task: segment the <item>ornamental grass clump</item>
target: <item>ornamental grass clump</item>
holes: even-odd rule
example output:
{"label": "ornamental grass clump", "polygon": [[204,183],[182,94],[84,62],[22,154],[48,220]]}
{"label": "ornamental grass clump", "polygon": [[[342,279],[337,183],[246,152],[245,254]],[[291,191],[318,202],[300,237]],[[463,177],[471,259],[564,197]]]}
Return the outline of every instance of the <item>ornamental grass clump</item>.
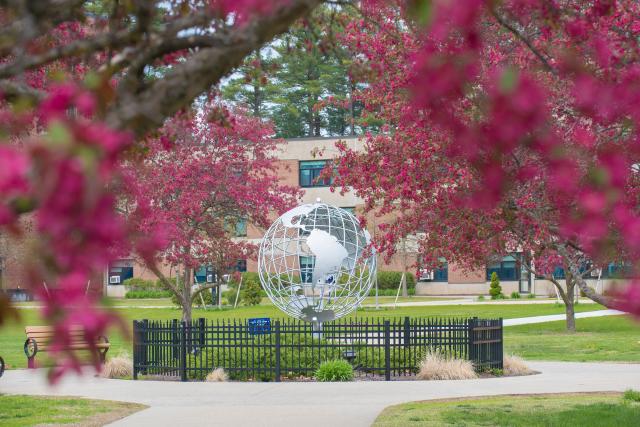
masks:
{"label": "ornamental grass clump", "polygon": [[319,367],[315,373],[315,377],[317,381],[325,382],[352,381],[354,376],[353,368],[347,361],[341,360],[333,360],[331,361],[323,362]]}
{"label": "ornamental grass clump", "polygon": [[509,376],[515,376],[530,375],[536,372],[528,367],[523,359],[518,356],[512,355],[505,355],[503,358],[503,369],[504,375]]}
{"label": "ornamental grass clump", "polygon": [[208,382],[227,382],[228,380],[228,376],[224,369],[220,367],[218,367],[208,374],[205,379]]}
{"label": "ornamental grass clump", "polygon": [[128,354],[124,353],[108,359],[103,366],[99,376],[104,378],[117,379],[130,379],[133,375],[133,363]]}
{"label": "ornamental grass clump", "polygon": [[474,369],[473,364],[467,360],[447,357],[440,351],[436,349],[428,352],[420,364],[420,368],[416,378],[423,380],[452,380],[473,379],[477,378],[477,374]]}

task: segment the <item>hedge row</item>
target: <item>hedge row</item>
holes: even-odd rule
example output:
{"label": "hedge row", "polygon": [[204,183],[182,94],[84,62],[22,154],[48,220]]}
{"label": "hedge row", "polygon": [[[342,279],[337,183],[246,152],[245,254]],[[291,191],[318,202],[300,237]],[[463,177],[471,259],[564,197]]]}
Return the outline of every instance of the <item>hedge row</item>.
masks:
{"label": "hedge row", "polygon": [[124,298],[131,299],[156,298],[166,298],[170,297],[174,294],[170,291],[156,290],[143,290],[137,291],[127,291]]}
{"label": "hedge row", "polygon": [[[275,377],[275,348],[269,345],[261,347],[259,337],[254,348],[239,348],[231,347],[223,349],[206,349],[203,354],[189,354],[186,365],[194,370],[188,372],[188,378],[193,379],[203,380],[209,372],[203,371],[199,372],[194,369],[202,366],[219,367],[218,363],[223,363],[223,367],[231,380],[244,380],[273,381]],[[314,338],[309,335],[294,335],[282,334],[281,339],[280,358],[283,377],[295,378],[305,373],[296,370],[296,366],[309,369],[305,374],[312,375],[322,363],[333,360],[343,359],[343,348],[333,346],[327,340]],[[353,363],[364,372],[382,374],[381,370],[384,366],[385,360],[384,352],[359,342],[354,342],[352,349],[357,353]],[[393,347],[390,352],[391,367],[405,366],[413,373],[417,373],[419,363],[428,350],[426,345],[424,348],[415,349],[412,357],[403,349]],[[243,368],[247,369],[250,365],[256,367],[256,371],[246,370],[235,370]]]}
{"label": "hedge row", "polygon": [[[377,275],[378,285],[378,290],[387,289],[391,289],[396,290],[399,286],[401,279],[403,273],[399,271],[378,271]],[[406,276],[407,289],[415,289],[415,276],[411,273],[407,271]]]}

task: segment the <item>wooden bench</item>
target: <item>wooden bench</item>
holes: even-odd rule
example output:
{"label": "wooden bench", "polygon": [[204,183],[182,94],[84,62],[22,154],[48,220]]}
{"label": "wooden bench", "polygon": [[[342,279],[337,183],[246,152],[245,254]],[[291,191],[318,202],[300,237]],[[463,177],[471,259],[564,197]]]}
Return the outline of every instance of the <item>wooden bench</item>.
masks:
{"label": "wooden bench", "polygon": [[[38,352],[47,352],[50,348],[51,342],[55,334],[54,328],[49,326],[26,326],[25,331],[27,338],[24,344],[24,352],[28,359],[28,367],[32,369],[35,368],[35,357]],[[79,326],[72,328],[71,333],[72,341],[70,345],[64,348],[70,350],[91,350],[91,346],[85,337],[83,328]],[[110,346],[108,339],[101,335],[95,344],[101,363],[104,363],[107,352]]]}

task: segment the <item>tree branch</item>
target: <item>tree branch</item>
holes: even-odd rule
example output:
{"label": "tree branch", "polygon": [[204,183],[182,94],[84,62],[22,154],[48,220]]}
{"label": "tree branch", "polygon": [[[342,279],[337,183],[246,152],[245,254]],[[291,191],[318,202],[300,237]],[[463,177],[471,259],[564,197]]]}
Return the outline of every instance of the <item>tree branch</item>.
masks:
{"label": "tree branch", "polygon": [[307,14],[323,1],[320,0],[292,0],[283,4],[271,13],[254,18],[252,22],[242,26],[237,25],[230,30],[223,46],[202,49],[184,62],[176,65],[161,79],[157,80],[138,93],[128,94],[125,90],[119,91],[118,102],[107,115],[107,123],[115,128],[132,130],[137,136],[144,135],[148,130],[161,126],[166,118],[188,105],[199,95],[204,92],[239,65],[246,56],[279,34],[284,33],[295,20]]}
{"label": "tree branch", "polygon": [[528,48],[542,63],[545,69],[555,75],[557,75],[557,70],[553,68],[546,57],[532,44],[530,40],[521,33],[514,26],[509,23],[498,13],[494,7],[490,7],[491,13],[499,24],[516,36],[516,38],[523,42]]}

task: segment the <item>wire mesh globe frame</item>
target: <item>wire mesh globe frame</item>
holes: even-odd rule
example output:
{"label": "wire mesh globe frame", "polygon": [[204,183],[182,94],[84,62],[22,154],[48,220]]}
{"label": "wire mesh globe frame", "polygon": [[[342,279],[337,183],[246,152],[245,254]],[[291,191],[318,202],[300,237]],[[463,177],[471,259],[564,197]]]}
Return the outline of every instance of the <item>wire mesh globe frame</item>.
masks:
{"label": "wire mesh globe frame", "polygon": [[318,202],[296,207],[285,213],[276,220],[264,235],[259,249],[258,266],[260,281],[268,296],[275,306],[292,317],[319,324],[345,316],[357,308],[370,291],[376,277],[376,257],[369,233],[361,228],[358,219],[345,209]]}

